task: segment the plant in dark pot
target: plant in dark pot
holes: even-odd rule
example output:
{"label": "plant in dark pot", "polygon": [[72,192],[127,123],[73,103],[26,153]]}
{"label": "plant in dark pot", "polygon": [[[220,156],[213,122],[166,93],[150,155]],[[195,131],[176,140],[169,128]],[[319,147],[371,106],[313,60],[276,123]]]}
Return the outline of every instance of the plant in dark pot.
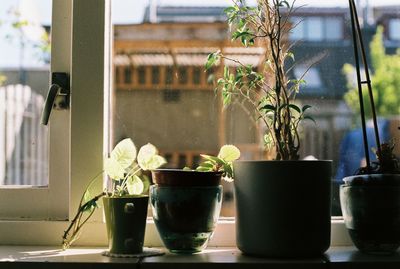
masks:
{"label": "plant in dark pot", "polygon": [[[232,33],[232,39],[239,41],[246,47],[261,43],[266,49],[261,68],[246,64],[219,51],[209,55],[206,65],[206,70],[225,61],[223,76],[218,79],[216,91],[222,92],[223,105],[227,106],[238,100],[252,108],[252,115],[265,126],[264,141],[266,149],[274,155],[270,160],[250,161],[242,160],[233,162],[234,184],[236,203],[236,226],[237,246],[244,254],[269,257],[309,257],[321,255],[327,250],[330,244],[330,205],[331,161],[319,160],[300,160],[299,152],[300,146],[300,125],[305,120],[313,120],[307,113],[310,105],[299,106],[294,100],[303,82],[304,75],[296,80],[287,78],[295,58],[290,51],[287,36],[291,29],[290,16],[294,8],[288,1],[276,0],[259,0],[256,7],[247,6],[243,0],[234,0],[233,5],[225,10]],[[232,72],[231,65],[236,66],[236,70]]]}
{"label": "plant in dark pot", "polygon": [[[157,154],[157,150],[152,144],[147,144],[140,148],[138,154],[134,144],[131,139],[124,139],[118,143],[112,151],[109,158],[105,159],[104,170],[92,179],[82,196],[76,216],[72,220],[70,225],[63,235],[63,249],[68,248],[78,237],[83,226],[93,214],[98,206],[99,199],[102,198],[104,209],[109,246],[109,250],[106,254],[112,256],[127,256],[143,253],[143,247],[149,197],[147,193],[150,181],[143,173],[144,171],[158,168],[166,162],[165,159]],[[109,188],[96,195],[92,194],[92,187],[97,180],[103,180],[102,176],[105,171],[109,179]]]}
{"label": "plant in dark pot", "polygon": [[[344,221],[353,242],[358,249],[366,253],[375,254],[388,254],[395,253],[400,245],[400,167],[398,161],[393,153],[394,144],[390,142],[386,142],[381,144],[380,139],[373,95],[366,57],[355,4],[353,0],[349,0],[351,13],[355,58],[357,77],[361,120],[362,126],[366,166],[359,169],[354,176],[348,176],[343,179],[345,184],[340,186],[340,200]],[[366,118],[364,106],[363,89],[362,84],[367,84],[369,102],[371,106],[375,138],[377,147],[375,150],[377,161],[371,162],[369,154],[369,142],[367,138]],[[360,52],[364,67],[366,80],[361,82],[359,56]]]}
{"label": "plant in dark pot", "polygon": [[179,169],[160,169],[152,170],[152,178],[155,184],[150,187],[150,198],[154,221],[158,231],[165,246],[170,252],[177,253],[184,253],[188,254],[202,251],[207,245],[214,231],[218,220],[222,202],[222,191],[221,178],[228,180],[232,177],[232,161],[240,157],[240,151],[233,145],[225,145],[221,149],[217,157],[205,155],[201,155],[205,160],[194,171],[189,168]]}

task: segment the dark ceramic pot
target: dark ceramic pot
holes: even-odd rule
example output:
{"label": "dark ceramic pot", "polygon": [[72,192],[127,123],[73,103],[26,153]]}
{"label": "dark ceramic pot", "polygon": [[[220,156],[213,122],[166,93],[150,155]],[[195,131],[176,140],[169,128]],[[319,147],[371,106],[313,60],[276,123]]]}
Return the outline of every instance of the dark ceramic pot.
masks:
{"label": "dark ceramic pot", "polygon": [[400,175],[390,174],[373,174],[369,175],[357,175],[344,178],[345,184],[340,187],[340,196],[341,206],[346,227],[354,244],[360,251],[371,254],[391,254],[396,252],[400,245]]}
{"label": "dark ceramic pot", "polygon": [[154,221],[161,238],[166,248],[173,253],[192,253],[199,252],[206,248],[216,226],[218,220],[222,202],[222,186],[219,185],[221,178],[221,173],[160,169],[152,172],[153,181],[157,184],[150,186],[150,198]]}
{"label": "dark ceramic pot", "polygon": [[104,197],[103,200],[109,246],[109,252],[112,254],[135,254],[143,252],[143,247],[149,197],[144,195],[142,196],[114,197]]}
{"label": "dark ceramic pot", "polygon": [[330,213],[331,161],[310,161],[234,161],[236,208],[236,224],[237,246],[244,254],[265,257],[280,257],[284,258],[297,257],[310,257],[322,255],[330,246],[330,228],[331,218]]}

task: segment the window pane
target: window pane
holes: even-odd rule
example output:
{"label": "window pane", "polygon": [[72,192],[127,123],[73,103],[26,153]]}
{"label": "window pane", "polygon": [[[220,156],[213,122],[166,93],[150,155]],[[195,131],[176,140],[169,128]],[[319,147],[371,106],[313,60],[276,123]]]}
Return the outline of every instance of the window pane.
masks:
{"label": "window pane", "polygon": [[47,186],[48,182],[48,156],[47,127],[41,125],[40,120],[42,109],[49,85],[50,40],[49,36],[51,17],[51,0],[34,1],[23,0],[21,1],[1,1],[0,6],[0,49],[1,53],[0,62],[0,185],[24,185]]}
{"label": "window pane", "polygon": [[291,30],[290,36],[290,40],[300,40],[304,38],[304,34],[305,28],[304,23],[301,23],[302,19],[301,17],[292,17],[291,21],[293,26],[297,26]]}
{"label": "window pane", "polygon": [[[214,94],[212,82],[208,79],[211,75],[219,79],[223,70],[217,67],[204,73],[204,66],[208,53],[222,50],[230,58],[238,58],[245,64],[253,64],[262,71],[265,48],[260,44],[245,50],[229,42],[228,29],[225,19],[221,14],[224,7],[214,5],[209,1],[158,1],[157,9],[150,12],[148,7],[149,1],[135,1],[135,13],[128,7],[134,4],[129,1],[114,2],[120,6],[114,14],[114,48],[118,56],[133,54],[137,55],[146,54],[149,60],[145,63],[151,67],[160,66],[160,78],[158,86],[146,82],[146,89],[132,82],[131,92],[122,87],[115,87],[116,102],[113,113],[115,127],[113,131],[115,143],[124,137],[131,137],[138,147],[149,142],[157,146],[168,161],[168,167],[195,167],[199,161],[199,153],[216,154],[222,144],[235,144],[241,149],[242,159],[261,159],[267,157],[262,140],[264,127],[260,122],[254,121],[249,116],[250,106],[240,103],[226,109],[221,114],[222,106],[220,98]],[[296,60],[296,66],[290,72],[290,79],[305,79],[307,83],[302,86],[296,100],[300,106],[311,105],[309,113],[317,122],[305,121],[301,130],[301,158],[311,155],[319,159],[333,159],[333,215],[341,215],[338,197],[338,188],[344,176],[351,175],[363,162],[362,148],[357,143],[361,141],[357,106],[354,97],[354,70],[344,71],[345,64],[354,65],[351,31],[347,2],[336,7],[336,3],[314,6],[315,1],[301,1],[301,7],[290,21],[300,24],[290,35],[289,40],[299,40],[291,50]],[[397,92],[400,87],[394,76],[384,79],[395,86],[382,89],[388,94],[379,100],[379,113],[384,119],[381,124],[383,141],[400,135],[395,130],[398,125],[400,103]],[[221,216],[234,216],[234,205],[233,184],[224,184],[224,200]],[[379,56],[387,62],[398,62],[394,55],[396,51],[392,44],[387,56]],[[381,79],[377,73],[371,72],[373,81]],[[131,59],[135,69],[144,68]],[[229,68],[233,74],[236,67],[233,63]],[[396,155],[400,155],[400,145],[396,146]],[[387,9],[382,8],[378,14],[386,14]],[[382,21],[376,17],[374,27]],[[146,75],[144,70],[140,77],[145,80]],[[332,40],[342,41],[332,46]],[[197,14],[194,19],[187,14]],[[221,28],[221,23],[225,23],[226,28]],[[369,44],[365,42],[364,47],[369,48]],[[375,68],[370,62],[371,70]]]}
{"label": "window pane", "polygon": [[389,22],[389,39],[394,40],[400,41],[400,18],[397,19],[391,19]]}
{"label": "window pane", "polygon": [[319,41],[323,39],[324,35],[323,26],[323,22],[322,18],[316,17],[311,17],[306,19],[305,18],[306,24],[306,35],[308,40],[313,41]]}
{"label": "window pane", "polygon": [[343,37],[343,29],[342,20],[339,18],[335,18],[333,17],[329,18],[329,17],[325,19],[325,28],[326,26],[325,32],[325,36],[327,40],[341,40]]}

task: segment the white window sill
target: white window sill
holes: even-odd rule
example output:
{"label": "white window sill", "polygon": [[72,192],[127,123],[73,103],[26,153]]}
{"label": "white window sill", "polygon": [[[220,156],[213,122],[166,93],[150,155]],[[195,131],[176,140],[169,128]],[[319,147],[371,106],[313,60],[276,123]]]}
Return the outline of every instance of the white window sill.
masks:
{"label": "white window sill", "polygon": [[357,251],[352,247],[336,247],[329,249],[326,255],[319,258],[309,259],[275,259],[255,258],[242,255],[236,248],[209,248],[202,253],[191,255],[179,255],[167,253],[163,256],[143,258],[144,259],[130,258],[111,258],[100,255],[106,249],[102,248],[75,248],[64,251],[60,251],[57,247],[29,246],[0,246],[0,268],[72,268],[76,269],[81,268],[121,268],[140,269],[145,268],[149,269],[154,268],[177,269],[182,268],[208,268],[212,267],[219,268],[248,268],[319,268],[323,269],[334,268],[400,268],[400,251],[392,256],[368,256]]}

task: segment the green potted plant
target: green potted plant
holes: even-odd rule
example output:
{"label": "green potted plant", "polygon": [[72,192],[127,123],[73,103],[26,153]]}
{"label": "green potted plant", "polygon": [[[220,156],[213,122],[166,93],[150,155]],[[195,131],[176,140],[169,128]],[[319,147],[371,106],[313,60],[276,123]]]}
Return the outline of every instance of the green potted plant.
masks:
{"label": "green potted plant", "polygon": [[[143,247],[149,197],[148,192],[149,179],[143,173],[143,171],[155,169],[166,163],[165,159],[157,154],[157,149],[151,144],[147,144],[141,147],[138,153],[134,144],[131,139],[127,138],[119,142],[112,151],[109,157],[105,160],[104,169],[95,177],[91,181],[83,194],[76,214],[63,236],[63,249],[68,248],[78,237],[83,226],[93,214],[98,205],[99,198],[102,198],[104,209],[109,245],[108,255],[114,256],[138,254],[142,253]],[[97,180],[102,180],[104,171],[107,175],[109,180],[108,184],[109,188],[96,195],[92,195],[92,187]]]}
{"label": "green potted plant", "polygon": [[255,117],[265,126],[264,141],[265,147],[275,156],[270,160],[249,161],[243,160],[235,161],[233,165],[235,177],[234,185],[236,202],[236,225],[237,247],[247,255],[278,257],[306,257],[320,255],[326,251],[330,244],[330,203],[331,161],[317,160],[299,160],[300,136],[300,125],[305,120],[313,120],[307,113],[310,105],[298,106],[294,100],[303,82],[303,77],[294,80],[288,78],[288,73],[292,66],[290,62],[295,60],[287,38],[291,29],[290,16],[294,8],[287,0],[259,0],[255,7],[247,6],[244,0],[233,0],[233,5],[225,9],[232,34],[232,40],[239,41],[246,47],[261,43],[266,49],[263,65],[257,70],[255,66],[242,64],[240,60],[230,58],[219,51],[209,55],[205,67],[208,69],[223,62],[232,62],[237,66],[234,72],[225,64],[223,75],[217,82],[216,90],[222,94],[223,105],[228,106],[237,98],[242,102],[246,102],[252,109]]}
{"label": "green potted plant", "polygon": [[[356,7],[354,1],[349,0],[352,23],[352,27],[358,90],[366,166],[359,169],[354,176],[348,176],[343,179],[345,184],[340,186],[340,200],[344,221],[353,242],[360,251],[373,254],[394,254],[400,245],[400,167],[399,162],[393,152],[394,144],[390,142],[381,144],[379,134],[373,94],[363,42],[362,35],[359,24]],[[369,155],[369,142],[367,137],[366,120],[366,115],[364,106],[363,89],[362,84],[368,85],[368,100],[371,108],[375,139],[377,147],[375,151],[377,162],[371,162]],[[359,57],[359,49],[361,49],[361,54],[364,66],[366,81],[361,81]]]}
{"label": "green potted plant", "polygon": [[232,176],[232,162],[240,157],[240,151],[233,145],[224,145],[217,156],[200,155],[205,159],[195,170],[189,168],[179,169],[158,169],[152,170],[152,178],[155,184],[150,187],[150,198],[154,221],[158,231],[165,246],[170,252],[187,254],[199,252],[206,248],[216,226],[220,211],[222,202],[222,190],[221,179],[231,180]]}

